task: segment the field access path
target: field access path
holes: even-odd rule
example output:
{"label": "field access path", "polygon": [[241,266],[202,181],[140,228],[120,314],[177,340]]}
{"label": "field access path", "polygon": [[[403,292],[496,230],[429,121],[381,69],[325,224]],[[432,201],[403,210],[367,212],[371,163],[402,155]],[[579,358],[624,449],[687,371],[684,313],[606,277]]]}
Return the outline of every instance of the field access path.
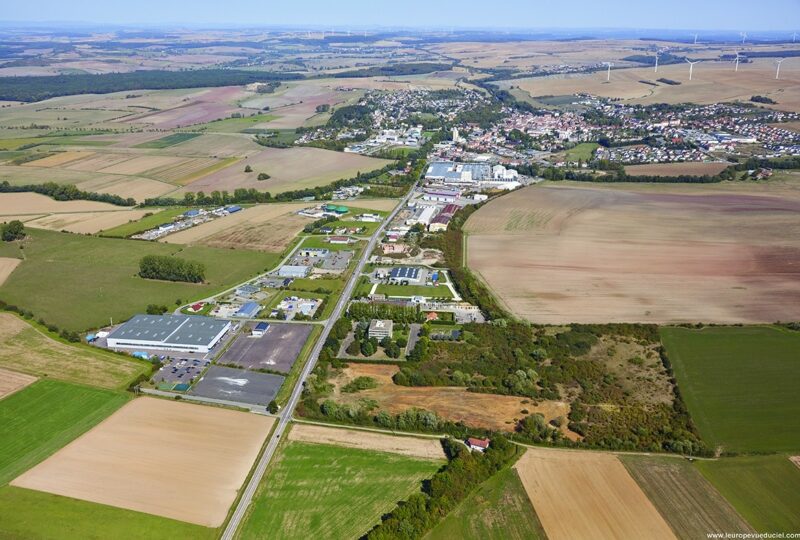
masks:
{"label": "field access path", "polygon": [[265,449],[258,461],[251,477],[235,508],[221,537],[222,540],[233,540],[238,529],[252,501],[271,460],[274,455],[281,437],[292,418],[293,412],[300,398],[306,380],[314,368],[324,344],[335,322],[341,315],[353,292],[365,265],[378,240],[382,237],[386,225],[392,221],[400,209],[404,207],[417,188],[416,183],[376,229],[362,253],[355,268],[347,282],[331,315],[325,322],[324,327],[315,344],[287,403],[280,414],[278,422],[274,429]]}

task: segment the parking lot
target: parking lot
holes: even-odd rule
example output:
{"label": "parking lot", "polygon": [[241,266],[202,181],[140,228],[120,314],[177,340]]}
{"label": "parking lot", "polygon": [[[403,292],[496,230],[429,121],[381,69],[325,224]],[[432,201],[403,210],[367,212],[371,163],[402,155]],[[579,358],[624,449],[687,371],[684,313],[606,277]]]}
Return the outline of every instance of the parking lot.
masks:
{"label": "parking lot", "polygon": [[288,373],[306,342],[312,330],[312,325],[300,324],[271,323],[262,337],[250,337],[249,332],[256,323],[249,323],[245,329],[217,361],[218,364],[233,365],[248,369],[268,369]]}
{"label": "parking lot", "polygon": [[177,384],[191,384],[192,380],[199,376],[206,367],[210,364],[210,360],[182,356],[179,358],[167,358],[163,361],[163,365],[152,379],[157,386],[168,385],[171,387]]}
{"label": "parking lot", "polygon": [[265,406],[274,399],[284,380],[282,376],[218,366],[210,367],[201,380],[191,389],[190,394],[204,397]]}

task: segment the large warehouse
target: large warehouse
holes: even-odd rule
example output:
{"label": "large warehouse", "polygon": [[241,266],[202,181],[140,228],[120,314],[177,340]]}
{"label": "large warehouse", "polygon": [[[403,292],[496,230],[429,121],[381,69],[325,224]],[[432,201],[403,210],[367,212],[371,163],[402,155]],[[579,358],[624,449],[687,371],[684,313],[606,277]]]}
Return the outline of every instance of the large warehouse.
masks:
{"label": "large warehouse", "polygon": [[231,322],[199,316],[171,315],[136,315],[111,333],[107,339],[108,348],[132,348],[207,353],[214,347],[231,328]]}

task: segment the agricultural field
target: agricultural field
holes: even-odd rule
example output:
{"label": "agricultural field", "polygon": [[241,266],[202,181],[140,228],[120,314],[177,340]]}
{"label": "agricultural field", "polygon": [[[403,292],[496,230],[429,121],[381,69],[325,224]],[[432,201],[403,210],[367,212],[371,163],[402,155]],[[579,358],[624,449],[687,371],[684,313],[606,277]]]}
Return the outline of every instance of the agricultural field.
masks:
{"label": "agricultural field", "polygon": [[694,465],[686,460],[674,457],[666,457],[622,455],[620,459],[628,471],[669,524],[678,538],[702,538],[708,533],[751,533],[755,532],[730,504],[697,469]]}
{"label": "agricultural field", "polygon": [[5,215],[18,216],[27,214],[36,215],[58,213],[72,214],[77,213],[121,213],[125,215],[136,216],[139,211],[102,202],[80,200],[66,201],[58,201],[47,196],[36,193],[25,192],[23,193],[0,193],[0,221],[6,221]]}
{"label": "agricultural field", "polygon": [[139,219],[107,229],[101,231],[102,236],[121,238],[125,238],[159,226],[171,222],[173,218],[183,214],[189,207],[172,207],[165,209],[150,209]]}
{"label": "agricultural field", "polygon": [[280,253],[287,247],[311,220],[295,213],[308,206],[308,203],[276,203],[258,205],[246,208],[238,212],[165,237],[162,241],[173,244],[203,245],[218,248],[243,249]]}
{"label": "agricultural field", "polygon": [[699,461],[695,464],[699,470],[749,523],[759,532],[796,532],[800,527],[800,470],[784,455],[729,458],[712,461]]}
{"label": "agricultural field", "polygon": [[42,492],[4,485],[0,489],[0,514],[3,518],[0,522],[0,538],[34,538],[52,540],[84,540],[90,538],[135,538],[145,540],[160,540],[164,538],[188,538],[202,540],[215,540],[218,535],[218,530],[151,515]]}
{"label": "agricultural field", "polygon": [[0,287],[4,283],[21,261],[19,258],[0,257]]}
{"label": "agricultural field", "polygon": [[[146,513],[215,528],[222,525],[274,421],[271,417],[146,397],[133,400],[105,421],[46,460],[15,479],[11,485]],[[147,456],[146,467],[142,467],[143,456]]]}
{"label": "agricultural field", "polygon": [[543,540],[547,538],[515,469],[509,468],[497,473],[481,485],[442,520],[424,539],[429,540],[449,540],[455,538],[467,540]]}
{"label": "agricultural field", "polygon": [[54,339],[44,334],[42,330],[9,313],[0,313],[0,367],[35,376],[111,389],[125,389],[137,376],[148,372],[151,367],[148,363],[128,358],[85,345],[68,344]]}
{"label": "agricultural field", "polygon": [[[538,412],[545,416],[547,421],[566,415],[569,411],[569,406],[566,402],[554,401],[544,401],[536,405],[524,398],[472,392],[463,387],[418,387],[395,385],[391,377],[399,370],[398,366],[387,364],[374,364],[354,363],[343,369],[339,375],[331,379],[334,389],[331,398],[338,403],[354,403],[363,398],[375,400],[381,409],[396,414],[414,408],[421,408],[434,412],[442,418],[456,422],[460,421],[470,426],[495,430],[512,431],[517,420],[525,416],[522,410],[528,410],[530,414]],[[377,383],[377,387],[349,394],[341,392],[341,388],[358,377],[372,377]]]}
{"label": "agricultural field", "polygon": [[[94,237],[30,229],[24,244],[25,259],[14,271],[0,289],[0,299],[32,311],[35,316],[64,329],[80,331],[105,325],[111,316],[117,322],[143,311],[148,304],[174,305],[179,298],[183,304],[188,300],[204,298],[275,266],[277,255],[250,251],[223,250],[198,246],[185,247],[159,243]],[[206,265],[206,283],[198,284],[145,280],[137,276],[139,260],[147,254],[172,255],[201,262]]]}
{"label": "agricultural field", "polygon": [[286,443],[278,450],[252,504],[248,515],[239,532],[240,539],[316,538],[358,538],[379,523],[381,516],[393,508],[397,503],[420,489],[421,482],[432,475],[441,466],[441,461],[427,461],[381,452],[294,441]]}
{"label": "agricultural field", "polygon": [[135,146],[136,148],[153,149],[163,149],[192,139],[200,135],[199,133],[174,133],[155,140],[143,142]]}
{"label": "agricultural field", "polygon": [[37,380],[33,376],[15,372],[0,368],[0,400],[28,386]]}
{"label": "agricultural field", "polygon": [[611,454],[594,452],[530,448],[514,466],[541,522],[547,537],[551,540],[582,538],[608,539],[619,538],[654,538],[673,539],[675,535],[651,502],[629,474],[618,458]]}
{"label": "agricultural field", "polygon": [[[208,193],[215,190],[232,192],[239,188],[253,188],[274,194],[286,191],[309,188],[325,185],[337,180],[354,177],[359,172],[368,172],[382,167],[391,162],[385,160],[308,147],[300,148],[296,147],[287,149],[266,148],[257,153],[223,169],[205,176],[185,186],[184,190],[196,192],[201,191]],[[260,172],[269,174],[271,178],[260,181],[256,178]],[[253,172],[245,174],[244,169],[248,165],[252,167]]]}
{"label": "agricultural field", "polygon": [[4,485],[21,473],[44,459],[101,421],[125,403],[129,398],[123,393],[51,380],[40,380],[0,401],[0,485]]}
{"label": "agricultural field", "polygon": [[129,210],[101,212],[62,213],[39,217],[25,221],[26,226],[57,231],[64,231],[81,234],[94,234],[108,228],[112,228],[124,223],[137,220],[145,215],[148,210]]}
{"label": "agricultural field", "polygon": [[[763,95],[771,98],[779,104],[770,107],[795,112],[800,111],[800,73],[797,69],[782,69],[780,81],[774,78],[775,67],[771,58],[756,58],[741,66],[738,73],[731,69],[730,62],[712,61],[701,62],[695,66],[692,81],[688,81],[689,69],[685,63],[659,66],[657,75],[652,68],[644,67],[612,70],[610,82],[606,82],[606,71],[583,74],[558,75],[501,81],[498,85],[502,88],[516,87],[528,93],[533,97],[587,93],[603,97],[620,98],[631,103],[642,104],[691,102],[701,104],[706,104],[739,100],[748,101],[752,95]],[[680,86],[656,82],[660,77],[680,82]],[[709,52],[704,50],[700,55],[706,56]],[[646,84],[640,81],[647,81],[656,85]]]}
{"label": "agricultural field", "polygon": [[800,451],[800,405],[796,393],[800,367],[797,356],[800,349],[800,332],[774,327],[717,327],[700,329],[662,328],[662,339],[668,353],[683,397],[700,434],[709,445],[730,452],[779,452]]}
{"label": "agricultural field", "polygon": [[677,162],[675,163],[665,163],[653,164],[631,165],[625,167],[625,172],[629,175],[666,176],[664,177],[686,175],[701,176],[705,175],[712,176],[717,175],[730,164],[722,162]]}
{"label": "agricultural field", "polygon": [[534,322],[552,324],[626,322],[668,323],[686,322],[753,323],[800,319],[800,238],[796,215],[800,207],[800,193],[794,183],[756,185],[735,183],[710,186],[616,184],[602,186],[571,183],[535,185],[498,198],[471,215],[464,229],[469,233],[467,261],[514,314]]}

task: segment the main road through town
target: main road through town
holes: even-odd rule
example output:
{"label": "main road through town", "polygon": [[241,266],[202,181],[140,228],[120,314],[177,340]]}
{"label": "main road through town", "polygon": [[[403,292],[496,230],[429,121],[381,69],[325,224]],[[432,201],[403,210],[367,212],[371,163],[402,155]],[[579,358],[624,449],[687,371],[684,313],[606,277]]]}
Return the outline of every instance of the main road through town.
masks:
{"label": "main road through town", "polygon": [[406,204],[416,189],[415,185],[376,230],[366,246],[331,315],[327,320],[322,331],[313,348],[306,364],[288,402],[281,412],[279,418],[278,423],[243,492],[222,536],[222,540],[232,540],[243,519],[278,445],[279,441],[291,419],[295,408],[301,396],[307,378],[316,365],[319,355],[333,325],[341,316],[359,279],[364,266],[378,241],[382,237],[385,227]]}

